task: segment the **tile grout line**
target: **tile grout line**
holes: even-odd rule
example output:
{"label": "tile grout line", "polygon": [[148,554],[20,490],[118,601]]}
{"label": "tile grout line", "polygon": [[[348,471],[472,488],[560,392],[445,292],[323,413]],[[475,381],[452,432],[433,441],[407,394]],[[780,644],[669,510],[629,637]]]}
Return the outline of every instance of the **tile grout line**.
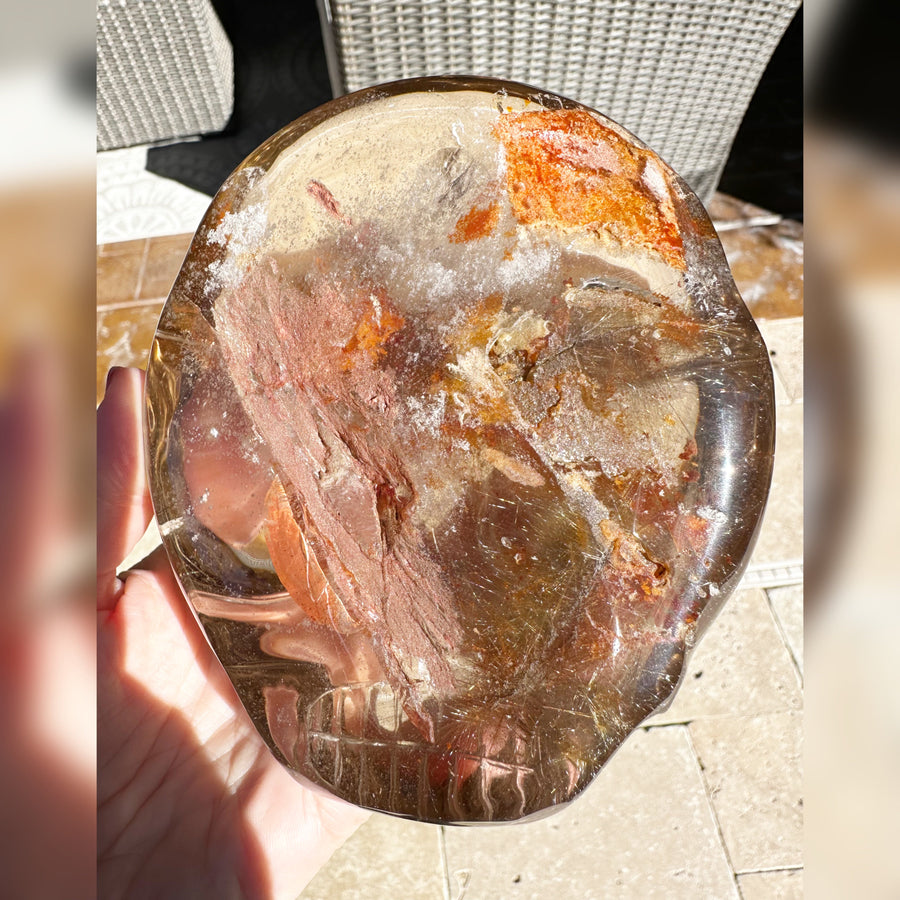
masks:
{"label": "tile grout line", "polygon": [[446,849],[446,835],[445,826],[439,825],[438,839],[443,878],[442,880],[443,896],[444,900],[451,900],[449,870],[449,866]]}
{"label": "tile grout line", "polygon": [[792,586],[803,583],[803,558],[795,560],[785,560],[781,562],[751,562],[735,589],[735,593],[744,590],[764,590]]}
{"label": "tile grout line", "polygon": [[803,871],[805,867],[801,864],[795,865],[778,866],[766,868],[744,870],[734,873],[738,876],[773,873],[780,872],[788,872]]}
{"label": "tile grout line", "polygon": [[149,256],[151,238],[144,238],[144,245],[136,287],[133,300],[139,300],[141,289],[142,289],[144,276]]}
{"label": "tile grout line", "polygon": [[[799,679],[801,690],[804,686],[804,677],[798,661],[788,639],[780,618],[769,595],[769,591],[777,588],[764,589],[767,604],[776,626],[776,628],[784,646],[791,660],[796,673]],[[802,589],[803,582],[799,582]]]}
{"label": "tile grout line", "polygon": [[757,720],[787,714],[803,714],[803,706],[793,707],[788,706],[776,709],[765,709],[750,713],[742,713],[730,711],[724,712],[701,712],[695,713],[688,717],[657,723],[647,721],[636,727],[643,731],[658,730],[672,728],[686,727],[696,723],[713,722],[724,720]]}
{"label": "tile grout line", "polygon": [[150,306],[164,303],[167,298],[161,297],[159,298],[151,298],[139,300],[123,301],[108,303],[97,303],[97,312],[115,311],[119,310],[137,308],[144,306]]}
{"label": "tile grout line", "polygon": [[720,821],[713,802],[710,788],[705,773],[705,768],[694,744],[689,725],[684,725],[688,742],[698,768],[710,812],[712,816],[718,838],[727,864],[731,872],[732,879],[738,899],[743,897],[738,881],[737,874],[723,834]]}
{"label": "tile grout line", "polygon": [[783,322],[793,321],[798,323],[802,323],[804,317],[803,313],[796,313],[788,315],[768,316],[759,315],[753,316],[754,320],[757,324],[761,322],[765,323],[770,322],[785,323]]}

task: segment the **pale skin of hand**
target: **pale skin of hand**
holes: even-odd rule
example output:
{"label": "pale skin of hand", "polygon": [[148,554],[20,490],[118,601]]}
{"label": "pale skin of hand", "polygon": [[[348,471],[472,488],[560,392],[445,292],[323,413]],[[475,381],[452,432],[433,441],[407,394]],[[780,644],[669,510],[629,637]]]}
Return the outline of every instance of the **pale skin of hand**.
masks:
{"label": "pale skin of hand", "polygon": [[105,900],[151,898],[216,898],[296,898],[320,867],[369,814],[355,807],[299,784],[274,758],[254,728],[225,673],[200,631],[161,551],[120,580],[115,570],[143,533],[153,515],[145,477],[141,428],[143,374],[135,369],[113,369],[98,415],[98,851],[99,896]]}

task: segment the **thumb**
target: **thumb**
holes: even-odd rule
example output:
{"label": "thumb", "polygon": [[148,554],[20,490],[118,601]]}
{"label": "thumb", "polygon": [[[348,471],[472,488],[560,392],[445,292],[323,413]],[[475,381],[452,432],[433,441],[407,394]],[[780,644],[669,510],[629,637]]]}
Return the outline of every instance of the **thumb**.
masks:
{"label": "thumb", "polygon": [[97,412],[97,600],[99,609],[112,609],[122,587],[115,570],[144,533],[153,513],[145,474],[142,427],[142,413],[144,373],[138,369],[113,367],[109,372],[105,396]]}

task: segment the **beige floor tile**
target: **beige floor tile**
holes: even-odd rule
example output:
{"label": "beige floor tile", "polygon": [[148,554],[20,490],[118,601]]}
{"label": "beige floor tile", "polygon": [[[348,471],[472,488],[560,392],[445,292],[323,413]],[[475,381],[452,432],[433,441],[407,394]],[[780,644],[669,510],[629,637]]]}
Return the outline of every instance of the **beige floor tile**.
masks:
{"label": "beige floor tile", "polygon": [[799,679],[764,594],[761,590],[737,591],[729,598],[690,658],[685,678],[671,708],[647,721],[648,725],[688,721],[702,717],[716,716],[753,715],[799,709],[802,703]]}
{"label": "beige floor tile", "polygon": [[444,900],[444,880],[439,827],[400,819],[380,814],[373,814],[328,862],[301,894],[302,900]]}
{"label": "beige floor tile", "polygon": [[752,223],[757,227],[763,224],[777,224],[783,218],[778,214],[770,211],[749,202],[721,192],[716,190],[707,206],[708,213],[719,231],[724,232],[738,227],[747,228]]}
{"label": "beige floor tile", "polygon": [[762,320],[757,322],[770,353],[771,362],[779,381],[784,385],[789,402],[794,402],[803,399],[803,319],[799,317],[786,319]]}
{"label": "beige floor tile", "polygon": [[139,298],[153,300],[166,298],[179,271],[192,239],[192,234],[153,238],[149,240],[146,262],[142,274]]}
{"label": "beige floor tile", "polygon": [[567,809],[535,823],[487,828],[446,829],[446,846],[452,898],[459,900],[588,900],[664,898],[737,898],[735,883],[723,851],[699,771],[684,726],[635,732],[588,790]]}
{"label": "beige floor tile", "polygon": [[738,884],[742,900],[803,900],[803,870],[799,869],[775,871],[754,873],[738,876]]}
{"label": "beige floor tile", "polygon": [[803,669],[804,621],[803,592],[803,585],[793,585],[784,587],[769,589],[767,593],[777,620],[785,636],[791,653],[802,675]]}
{"label": "beige floor tile", "polygon": [[779,318],[803,316],[803,227],[798,223],[786,219],[776,225],[760,227],[747,227],[721,232],[720,238],[736,283],[744,301],[755,317]]}
{"label": "beige floor tile", "polygon": [[112,242],[108,243],[102,243],[97,245],[97,252],[98,256],[132,256],[136,255],[142,258],[146,248],[146,244],[147,238],[142,237],[136,239]]}
{"label": "beige floor tile", "polygon": [[739,717],[696,720],[689,726],[695,749],[702,765],[712,801],[731,861],[736,872],[801,865],[803,840],[802,778],[801,771],[802,717],[797,713],[780,713],[750,718]]}
{"label": "beige floor tile", "polygon": [[758,540],[751,559],[755,563],[772,563],[802,558],[803,551],[803,403],[796,403],[790,406],[782,406],[777,411],[775,463],[769,498]]}
{"label": "beige floor tile", "polygon": [[142,240],[106,245],[98,248],[96,279],[97,305],[133,301],[137,295],[144,258],[146,241]]}
{"label": "beige floor tile", "polygon": [[162,307],[161,301],[127,308],[101,309],[97,311],[97,403],[101,401],[105,388],[106,374],[111,366],[135,366],[146,369],[147,359]]}

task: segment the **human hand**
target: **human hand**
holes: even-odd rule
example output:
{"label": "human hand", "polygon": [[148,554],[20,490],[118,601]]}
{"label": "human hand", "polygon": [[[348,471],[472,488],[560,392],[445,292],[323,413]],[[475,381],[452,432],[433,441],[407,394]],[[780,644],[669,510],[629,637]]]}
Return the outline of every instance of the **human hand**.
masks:
{"label": "human hand", "polygon": [[98,640],[98,819],[99,895],[103,898],[295,898],[327,859],[369,814],[300,784],[273,757],[255,729],[191,613],[161,549],[120,581],[115,571],[144,532],[153,514],[144,469],[141,423],[143,374],[135,369],[113,369],[98,414]]}

